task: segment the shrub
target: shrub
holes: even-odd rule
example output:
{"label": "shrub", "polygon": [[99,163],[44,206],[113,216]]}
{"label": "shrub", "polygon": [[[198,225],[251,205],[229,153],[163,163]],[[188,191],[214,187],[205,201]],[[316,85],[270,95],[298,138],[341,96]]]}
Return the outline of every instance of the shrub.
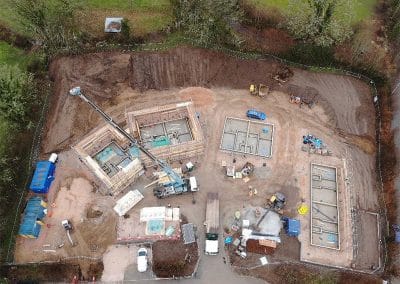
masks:
{"label": "shrub", "polygon": [[217,45],[226,45],[236,46],[240,44],[240,40],[233,30],[232,27],[241,17],[238,0],[171,0],[175,22],[175,27],[182,30],[184,34],[192,39],[199,44],[207,46],[216,44]]}
{"label": "shrub", "polygon": [[32,74],[21,71],[17,66],[0,65],[0,116],[4,119],[9,122],[11,126],[21,129],[27,128],[30,123],[30,110],[35,101],[36,97],[37,97]]}
{"label": "shrub", "polygon": [[323,47],[331,46],[338,43],[341,43],[350,38],[352,34],[351,22],[352,16],[351,7],[343,7],[339,10],[339,6],[350,5],[350,1],[338,0],[290,0],[287,15],[286,26],[295,38],[304,40]]}
{"label": "shrub", "polygon": [[26,31],[34,36],[36,40],[42,44],[47,54],[52,55],[56,54],[60,51],[68,51],[75,50],[77,46],[77,33],[75,28],[74,13],[78,7],[77,2],[73,0],[15,0],[15,10],[18,15],[22,25],[26,30]]}

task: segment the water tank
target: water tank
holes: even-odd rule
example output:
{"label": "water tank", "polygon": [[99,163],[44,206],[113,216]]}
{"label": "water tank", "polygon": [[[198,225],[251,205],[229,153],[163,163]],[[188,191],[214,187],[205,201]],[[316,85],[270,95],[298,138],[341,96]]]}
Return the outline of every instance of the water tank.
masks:
{"label": "water tank", "polygon": [[49,158],[48,160],[52,163],[55,163],[57,161],[58,157],[59,156],[55,153],[52,153]]}

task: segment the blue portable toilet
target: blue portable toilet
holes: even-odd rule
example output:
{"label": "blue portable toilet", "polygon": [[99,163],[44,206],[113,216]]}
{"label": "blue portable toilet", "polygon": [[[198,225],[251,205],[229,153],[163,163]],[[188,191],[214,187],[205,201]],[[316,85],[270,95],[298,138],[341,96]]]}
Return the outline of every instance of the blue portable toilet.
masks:
{"label": "blue portable toilet", "polygon": [[55,164],[49,161],[41,161],[37,162],[35,171],[29,188],[34,192],[37,193],[47,193],[51,184],[52,181],[54,180]]}
{"label": "blue portable toilet", "polygon": [[283,217],[284,224],[284,228],[286,232],[289,236],[297,237],[300,233],[301,228],[300,223],[300,221],[296,219],[292,219],[287,217]]}

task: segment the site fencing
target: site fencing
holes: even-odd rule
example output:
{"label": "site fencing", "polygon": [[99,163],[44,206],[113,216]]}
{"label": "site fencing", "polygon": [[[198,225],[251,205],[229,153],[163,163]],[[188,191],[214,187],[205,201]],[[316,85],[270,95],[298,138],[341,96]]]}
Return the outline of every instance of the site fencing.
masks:
{"label": "site fencing", "polygon": [[[384,234],[378,232],[380,237],[380,241],[383,248],[381,251],[382,255],[379,260],[379,267],[372,272],[374,273],[379,270],[383,270],[387,262],[388,258],[385,239],[383,236],[389,235],[389,223],[387,217],[387,212],[386,203],[384,195],[384,191],[381,161],[382,163],[381,137],[382,129],[382,121],[379,96],[377,87],[375,81],[369,77],[365,75],[344,69],[340,68],[309,65],[295,62],[267,53],[245,52],[218,46],[202,46],[190,39],[186,38],[182,38],[184,43],[200,48],[206,48],[224,53],[236,58],[248,60],[274,60],[285,65],[313,72],[320,72],[349,76],[365,82],[369,85],[375,108],[376,116],[376,125],[375,132],[377,151],[377,157],[376,161],[377,171],[377,179],[379,190],[379,199],[382,209],[380,213],[382,226],[380,227],[385,229]],[[134,50],[141,51],[161,51],[179,45],[172,42],[173,43],[147,44],[139,45],[135,46]],[[355,234],[353,243],[355,247],[353,249],[353,255],[356,256],[358,255],[357,227],[357,214],[354,200],[351,200],[353,231]],[[350,199],[353,199],[352,194]]]}
{"label": "site fencing", "polygon": [[[373,98],[376,114],[376,118],[377,166],[377,172],[380,195],[380,199],[383,209],[380,215],[384,224],[385,232],[385,236],[389,234],[389,224],[387,218],[387,213],[386,204],[383,191],[383,184],[381,160],[382,156],[381,149],[381,142],[382,122],[379,97],[377,87],[375,81],[365,75],[344,69],[333,67],[314,66],[295,62],[282,58],[272,54],[240,51],[218,46],[202,46],[190,39],[182,37],[177,40],[164,43],[134,44],[110,44],[104,41],[96,43],[95,47],[80,51],[83,53],[115,50],[121,52],[144,51],[163,51],[180,45],[185,44],[200,48],[206,48],[224,53],[240,59],[255,60],[274,60],[282,64],[297,68],[314,72],[321,72],[349,76],[366,82],[370,87]],[[44,126],[44,120],[47,114],[48,102],[50,95],[49,91],[42,106],[38,124],[35,131],[29,158],[29,163],[28,172],[32,171],[33,165],[39,156],[40,144]],[[15,231],[24,195],[25,189],[29,181],[30,175],[28,175],[19,195],[19,200],[10,237],[6,258],[6,262],[11,263],[10,253],[15,239]],[[384,254],[382,264],[378,269],[383,270],[388,259],[385,238],[381,238],[381,242]],[[356,255],[357,248],[352,252]]]}
{"label": "site fencing", "polygon": [[13,249],[15,241],[15,232],[17,225],[20,221],[18,217],[20,216],[21,210],[27,187],[31,177],[31,173],[33,169],[33,166],[38,159],[40,150],[40,146],[44,128],[45,122],[45,117],[47,116],[49,100],[51,95],[50,84],[49,87],[46,91],[45,95],[37,124],[34,133],[29,156],[28,163],[28,167],[26,170],[26,178],[23,184],[18,193],[19,198],[18,199],[17,207],[15,210],[15,214],[12,227],[10,234],[9,242],[6,255],[5,262],[9,263],[13,261],[13,257],[11,260],[10,256],[12,256],[11,251]]}

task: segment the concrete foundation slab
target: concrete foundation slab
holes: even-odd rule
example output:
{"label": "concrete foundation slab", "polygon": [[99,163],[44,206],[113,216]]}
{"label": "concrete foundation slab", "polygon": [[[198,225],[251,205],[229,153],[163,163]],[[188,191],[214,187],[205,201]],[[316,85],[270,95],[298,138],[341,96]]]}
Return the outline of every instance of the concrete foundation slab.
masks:
{"label": "concrete foundation slab", "polygon": [[325,166],[311,163],[311,168],[311,225],[312,228],[311,233],[311,244],[317,246],[333,249],[340,249],[339,220],[338,207],[337,176],[337,169],[334,167]]}
{"label": "concrete foundation slab", "polygon": [[220,145],[221,150],[237,152],[270,158],[272,156],[273,134],[274,128],[272,124],[240,119],[238,118],[226,117]]}

